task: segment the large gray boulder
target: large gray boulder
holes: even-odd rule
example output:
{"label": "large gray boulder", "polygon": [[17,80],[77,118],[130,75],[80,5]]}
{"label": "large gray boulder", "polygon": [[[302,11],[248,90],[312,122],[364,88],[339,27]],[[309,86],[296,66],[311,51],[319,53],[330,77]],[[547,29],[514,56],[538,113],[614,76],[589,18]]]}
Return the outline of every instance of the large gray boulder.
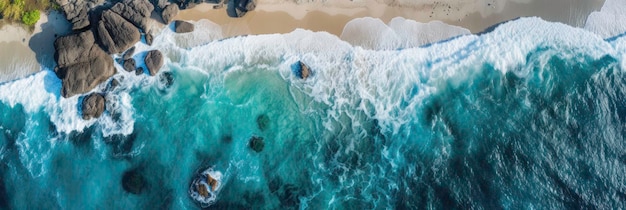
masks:
{"label": "large gray boulder", "polygon": [[89,120],[93,118],[97,118],[100,117],[105,110],[105,100],[104,96],[98,93],[91,93],[83,98],[82,103],[82,118],[85,120]]}
{"label": "large gray boulder", "polygon": [[62,82],[61,96],[65,97],[69,97],[87,92],[91,90],[101,83],[105,81],[115,73],[112,58],[101,49],[95,42],[93,33],[89,30],[81,33],[57,38],[54,44],[56,52],[55,57],[58,65],[55,69],[55,72]]}
{"label": "large gray boulder", "polygon": [[78,30],[83,29],[90,25],[89,16],[89,8],[86,1],[78,0],[56,0],[56,2],[65,15],[67,20],[72,24],[72,30]]}
{"label": "large gray boulder", "polygon": [[154,7],[149,1],[145,0],[125,0],[114,5],[110,10],[114,12],[122,17],[134,25],[138,28],[146,32],[148,28],[148,22],[150,18],[151,14],[154,9]]}
{"label": "large gray boulder", "polygon": [[98,23],[96,30],[100,43],[105,51],[110,54],[115,54],[120,53],[124,51],[132,46],[140,40],[140,34],[137,28],[131,23],[127,21],[119,15],[114,12],[108,10],[102,13],[101,19]]}
{"label": "large gray boulder", "polygon": [[227,10],[227,16],[237,18],[242,17],[248,12],[254,10],[256,6],[256,4],[254,0],[230,0],[228,1]]}
{"label": "large gray boulder", "polygon": [[165,24],[169,24],[173,19],[179,12],[179,8],[177,4],[170,4],[166,6],[165,7],[161,14],[162,19]]}
{"label": "large gray boulder", "polygon": [[174,31],[177,33],[188,33],[193,31],[194,29],[194,25],[188,22],[186,22],[181,20],[177,20],[175,21],[174,22]]}
{"label": "large gray boulder", "polygon": [[161,52],[157,50],[152,50],[147,53],[145,60],[145,64],[151,76],[152,76],[156,75],[162,66],[163,64],[163,56]]}

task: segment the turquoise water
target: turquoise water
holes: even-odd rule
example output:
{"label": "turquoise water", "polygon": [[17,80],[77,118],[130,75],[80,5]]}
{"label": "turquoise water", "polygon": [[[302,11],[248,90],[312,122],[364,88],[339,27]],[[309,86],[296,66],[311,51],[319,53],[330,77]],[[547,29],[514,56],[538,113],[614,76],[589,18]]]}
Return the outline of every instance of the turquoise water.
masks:
{"label": "turquoise water", "polygon": [[[426,47],[396,51],[370,51],[352,47],[328,34],[298,31],[285,35],[251,36],[211,42],[191,49],[178,47],[165,39],[172,34],[163,34],[154,41],[168,58],[161,74],[153,78],[120,72],[116,77],[122,85],[107,93],[108,108],[103,117],[95,121],[76,120],[78,98],[62,99],[56,93],[59,81],[48,70],[25,79],[0,85],[0,207],[11,209],[196,209],[201,207],[188,196],[189,185],[196,174],[210,166],[224,174],[217,200],[209,209],[271,209],[294,208],[320,209],[431,208],[534,208],[545,209],[582,208],[618,208],[626,205],[626,83],[624,68],[626,40],[619,38],[605,41],[588,32],[535,19],[520,19],[481,36],[466,36]],[[293,64],[301,60],[314,69],[310,79],[302,80],[294,76]],[[265,146],[257,153],[248,145],[252,136],[262,137]],[[172,83],[158,79],[167,74],[172,75]],[[132,183],[123,181],[125,176],[134,178]],[[549,30],[569,32],[556,35]]]}

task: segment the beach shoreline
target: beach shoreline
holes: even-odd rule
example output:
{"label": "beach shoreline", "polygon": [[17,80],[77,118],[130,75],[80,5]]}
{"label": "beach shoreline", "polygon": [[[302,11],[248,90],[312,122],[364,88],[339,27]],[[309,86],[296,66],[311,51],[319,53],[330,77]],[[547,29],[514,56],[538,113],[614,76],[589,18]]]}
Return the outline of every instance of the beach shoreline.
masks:
{"label": "beach shoreline", "polygon": [[[527,3],[517,3],[505,0],[493,1],[474,1],[456,4],[448,3],[426,4],[415,3],[409,6],[397,6],[385,4],[375,0],[362,0],[358,1],[344,0],[330,2],[314,2],[300,3],[271,0],[259,0],[255,10],[249,12],[241,18],[229,18],[224,8],[215,9],[213,4],[204,3],[189,9],[182,10],[173,19],[190,21],[208,20],[222,27],[223,38],[245,35],[288,33],[300,28],[313,31],[325,31],[340,38],[347,23],[355,19],[367,17],[378,18],[387,25],[393,18],[400,17],[420,23],[428,23],[432,21],[441,21],[450,25],[463,27],[473,33],[477,33],[492,25],[522,16],[538,16],[546,20],[562,22],[577,27],[583,27],[586,19],[591,12],[600,10],[605,0],[562,0],[546,2],[534,1]],[[15,49],[10,51],[0,52],[0,83],[24,77],[39,71],[44,68],[53,69],[54,41],[57,37],[71,32],[71,25],[62,14],[56,11],[41,12],[41,18],[34,28],[32,33],[19,24],[4,24],[0,30],[0,44],[6,49]]]}

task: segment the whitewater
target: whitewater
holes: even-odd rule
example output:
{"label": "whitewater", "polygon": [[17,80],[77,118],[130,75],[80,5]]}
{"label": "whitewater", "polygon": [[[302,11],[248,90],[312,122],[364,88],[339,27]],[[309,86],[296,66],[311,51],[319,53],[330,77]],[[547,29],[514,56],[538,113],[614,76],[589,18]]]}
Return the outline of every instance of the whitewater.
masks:
{"label": "whitewater", "polygon": [[[457,29],[458,36],[425,45],[419,40],[402,42],[404,34],[390,40],[378,39],[364,47],[325,32],[297,30],[290,33],[222,38],[220,27],[207,21],[196,22],[197,32],[177,35],[167,28],[155,37],[153,47],[138,42],[135,58],[141,58],[148,49],[159,49],[165,56],[165,64],[158,76],[138,75],[120,70],[113,78],[120,82],[116,88],[105,82],[93,91],[107,94],[106,111],[101,118],[84,121],[79,113],[80,95],[66,99],[60,96],[60,81],[51,70],[45,70],[23,79],[0,84],[0,207],[20,209],[144,209],[153,208],[196,209],[202,207],[189,196],[189,188],[193,178],[205,168],[220,171],[221,183],[216,199],[209,208],[225,209],[270,209],[289,208],[312,209],[448,208],[511,209],[617,208],[626,206],[626,74],[626,35],[603,35],[584,29],[534,18],[520,18],[496,26],[478,35]],[[309,66],[313,74],[307,79],[297,77],[299,61]],[[254,138],[262,138],[265,144],[261,151],[252,150],[249,141]]]}

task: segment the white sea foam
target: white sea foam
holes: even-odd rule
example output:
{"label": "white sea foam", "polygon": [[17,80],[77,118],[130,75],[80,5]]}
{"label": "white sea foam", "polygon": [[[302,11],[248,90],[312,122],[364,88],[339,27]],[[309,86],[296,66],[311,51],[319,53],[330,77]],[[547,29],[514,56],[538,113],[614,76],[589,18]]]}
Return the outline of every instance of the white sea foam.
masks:
{"label": "white sea foam", "polygon": [[626,0],[606,0],[601,10],[601,11],[592,12],[588,17],[587,21],[584,28],[599,35],[604,38],[609,38],[626,32]]}
{"label": "white sea foam", "polygon": [[400,17],[393,18],[387,25],[379,19],[366,17],[354,19],[347,23],[342,32],[340,38],[356,46],[360,46],[366,49],[381,50],[390,50],[412,48],[462,35],[470,34],[469,30],[464,28],[446,24],[440,21],[434,21],[427,23],[421,23]]}

